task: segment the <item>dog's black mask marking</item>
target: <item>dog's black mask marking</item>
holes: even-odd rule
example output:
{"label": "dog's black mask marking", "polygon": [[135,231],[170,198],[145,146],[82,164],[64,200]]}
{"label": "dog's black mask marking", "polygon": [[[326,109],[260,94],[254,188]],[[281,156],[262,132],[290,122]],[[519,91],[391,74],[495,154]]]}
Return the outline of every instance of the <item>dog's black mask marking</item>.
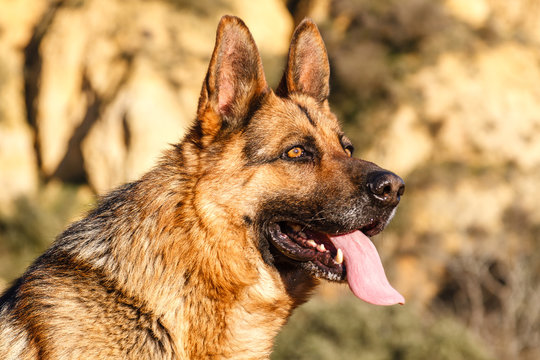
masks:
{"label": "dog's black mask marking", "polygon": [[[256,231],[258,235],[261,253],[265,262],[274,266],[281,271],[283,267],[289,272],[293,269],[305,272],[313,276],[335,281],[343,281],[346,277],[346,270],[343,265],[336,263],[333,259],[336,255],[336,250],[330,241],[325,239],[329,235],[336,235],[348,233],[359,230],[371,237],[383,230],[393,213],[395,206],[389,206],[381,205],[379,201],[370,194],[365,181],[369,175],[355,176],[360,182],[352,193],[334,197],[329,197],[323,186],[315,190],[310,198],[300,198],[285,194],[276,194],[274,198],[265,202],[259,210],[259,216],[255,221]],[[310,246],[306,245],[309,240],[315,241],[317,245],[324,244],[327,251],[322,253]]]}

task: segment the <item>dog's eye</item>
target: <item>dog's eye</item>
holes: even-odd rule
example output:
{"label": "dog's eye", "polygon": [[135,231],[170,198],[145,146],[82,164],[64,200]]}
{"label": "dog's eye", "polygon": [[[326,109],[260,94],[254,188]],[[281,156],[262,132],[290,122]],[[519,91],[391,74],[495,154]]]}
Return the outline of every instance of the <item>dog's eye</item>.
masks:
{"label": "dog's eye", "polygon": [[315,153],[313,148],[308,145],[307,149],[301,145],[296,145],[291,147],[286,150],[281,154],[280,158],[284,160],[296,162],[308,162],[315,159]]}
{"label": "dog's eye", "polygon": [[286,154],[288,158],[297,158],[301,157],[305,155],[305,151],[302,147],[298,146],[296,146],[288,150]]}
{"label": "dog's eye", "polygon": [[350,157],[352,157],[354,150],[353,146],[351,145],[347,145],[349,146],[346,146],[344,150],[346,154]]}

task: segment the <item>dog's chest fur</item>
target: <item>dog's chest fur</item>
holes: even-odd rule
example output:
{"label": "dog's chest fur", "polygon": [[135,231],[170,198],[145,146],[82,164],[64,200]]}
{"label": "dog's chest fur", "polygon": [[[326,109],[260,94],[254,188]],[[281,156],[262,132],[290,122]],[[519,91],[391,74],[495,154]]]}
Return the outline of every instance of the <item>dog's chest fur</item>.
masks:
{"label": "dog's chest fur", "polygon": [[230,302],[224,302],[223,298],[214,300],[210,298],[200,296],[191,291],[206,291],[185,288],[186,295],[178,302],[178,310],[165,315],[163,320],[167,327],[174,342],[176,351],[180,358],[251,359],[267,359],[272,349],[274,339],[280,329],[284,325],[292,310],[292,302],[279,278],[276,272],[262,263],[257,270],[259,275],[256,282],[245,286],[243,290],[235,294],[231,294]]}

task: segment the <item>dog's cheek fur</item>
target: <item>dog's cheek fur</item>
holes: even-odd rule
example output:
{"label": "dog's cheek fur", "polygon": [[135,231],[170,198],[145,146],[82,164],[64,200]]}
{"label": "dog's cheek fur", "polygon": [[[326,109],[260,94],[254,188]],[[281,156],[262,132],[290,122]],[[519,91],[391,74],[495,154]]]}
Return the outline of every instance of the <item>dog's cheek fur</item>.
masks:
{"label": "dog's cheek fur", "polygon": [[[318,192],[310,184],[317,183],[308,181],[304,184],[304,179],[297,169],[290,171],[290,176],[284,176],[286,172],[283,166],[289,165],[282,162],[276,164],[248,165],[245,156],[243,134],[233,134],[227,142],[221,145],[219,156],[211,154],[217,150],[208,151],[204,156],[208,157],[204,162],[208,165],[208,173],[213,176],[203,177],[197,182],[194,202],[201,217],[211,220],[207,226],[222,232],[225,225],[237,224],[237,229],[247,229],[243,236],[256,246],[265,264],[276,269],[294,308],[306,301],[319,281],[296,264],[290,262],[283,258],[272,255],[268,241],[260,226],[261,222],[261,214],[275,214],[290,211],[292,215],[308,217],[313,214],[312,204],[292,205],[290,203],[302,204],[298,197],[313,199],[313,194]],[[323,191],[319,202],[321,203],[326,199]],[[224,218],[230,224],[221,224]],[[219,190],[223,188],[227,188],[227,193]],[[237,245],[247,248],[249,244]],[[211,157],[217,161],[209,161]],[[285,194],[284,189],[290,189]]]}

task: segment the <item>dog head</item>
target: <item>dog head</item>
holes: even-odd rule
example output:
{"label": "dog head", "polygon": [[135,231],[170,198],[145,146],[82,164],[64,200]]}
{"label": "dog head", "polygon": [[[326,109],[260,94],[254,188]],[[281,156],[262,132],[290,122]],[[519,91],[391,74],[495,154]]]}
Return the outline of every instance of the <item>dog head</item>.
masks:
{"label": "dog head", "polygon": [[218,212],[225,216],[227,223],[246,230],[246,235],[258,248],[265,262],[278,270],[292,293],[299,282],[294,279],[321,278],[336,281],[348,281],[354,293],[368,302],[383,304],[403,302],[403,298],[389,286],[375,249],[368,238],[382,231],[392,217],[404,191],[404,183],[398,176],[371,163],[353,157],[353,146],[342,130],[328,103],[330,70],[325,46],[316,25],[311,20],[304,20],[294,32],[283,77],[276,91],[272,91],[266,82],[259,54],[250,32],[241,20],[235,17],[224,16],[219,24],[215,47],[201,93],[198,109],[198,120],[187,138],[198,148],[199,165],[202,175],[197,185],[206,191],[197,192],[199,208],[208,210],[207,218],[216,218]]}

